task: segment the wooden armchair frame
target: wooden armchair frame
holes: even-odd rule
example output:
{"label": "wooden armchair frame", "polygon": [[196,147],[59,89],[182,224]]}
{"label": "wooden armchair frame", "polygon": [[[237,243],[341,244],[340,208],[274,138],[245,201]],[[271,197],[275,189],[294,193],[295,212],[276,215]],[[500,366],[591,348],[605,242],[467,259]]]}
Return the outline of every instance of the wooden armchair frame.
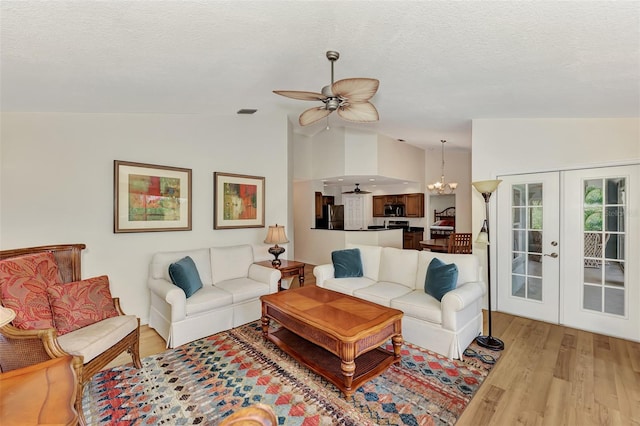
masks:
{"label": "wooden armchair frame", "polygon": [[[56,329],[24,330],[9,325],[0,328],[0,369],[5,372],[31,365],[54,358],[70,355],[62,349],[57,340],[57,333]],[[85,364],[82,356],[73,356],[72,365],[75,371],[78,383],[77,387],[75,407],[78,413],[81,424],[85,424],[82,406],[83,388],[95,374],[101,370],[125,350],[129,353],[136,368],[143,368],[139,356],[140,322],[138,318],[138,325],[136,329],[104,352]],[[52,253],[56,260],[63,283],[67,283],[81,280],[81,252],[86,246],[82,244],[64,244],[15,249],[0,251],[0,260],[24,255],[42,253]],[[115,306],[120,315],[124,315],[119,303],[119,298],[113,298]]]}

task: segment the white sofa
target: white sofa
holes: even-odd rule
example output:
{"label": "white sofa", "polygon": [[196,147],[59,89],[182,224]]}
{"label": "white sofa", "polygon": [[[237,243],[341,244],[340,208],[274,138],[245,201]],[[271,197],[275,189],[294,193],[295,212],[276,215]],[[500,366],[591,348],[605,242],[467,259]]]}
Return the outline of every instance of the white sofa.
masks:
{"label": "white sofa", "polygon": [[[259,319],[261,315],[261,305],[260,296],[277,292],[278,284],[281,274],[278,270],[254,264],[253,248],[250,244],[237,246],[205,248],[185,251],[161,252],[153,255],[149,269],[148,285],[151,295],[149,326],[157,331],[167,342],[167,347],[173,348],[197,339]],[[184,291],[172,283],[168,272],[169,265],[187,256],[192,257],[204,286],[187,299]]]}
{"label": "white sofa", "polygon": [[[402,330],[404,340],[451,358],[461,358],[463,351],[482,331],[482,301],[487,287],[481,279],[481,271],[477,257],[471,254],[449,254],[374,246],[356,245],[351,244],[346,247],[360,249],[363,267],[363,276],[355,278],[335,278],[333,264],[318,265],[314,269],[316,285],[403,311]],[[435,256],[446,263],[455,263],[459,269],[456,289],[445,294],[441,302],[423,291],[426,274],[430,262]]]}

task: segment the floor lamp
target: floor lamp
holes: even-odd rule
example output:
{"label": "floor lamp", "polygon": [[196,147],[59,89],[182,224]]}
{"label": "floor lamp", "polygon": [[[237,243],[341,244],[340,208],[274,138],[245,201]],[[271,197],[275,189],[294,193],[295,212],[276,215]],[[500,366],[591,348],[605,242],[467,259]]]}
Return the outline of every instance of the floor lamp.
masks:
{"label": "floor lamp", "polygon": [[492,336],[491,284],[491,272],[489,228],[489,204],[491,195],[495,191],[502,180],[488,180],[473,182],[472,184],[477,191],[482,194],[485,202],[485,217],[482,228],[475,243],[486,244],[487,264],[488,310],[488,336],[481,335],[476,338],[477,344],[482,347],[494,350],[504,350],[504,342]]}

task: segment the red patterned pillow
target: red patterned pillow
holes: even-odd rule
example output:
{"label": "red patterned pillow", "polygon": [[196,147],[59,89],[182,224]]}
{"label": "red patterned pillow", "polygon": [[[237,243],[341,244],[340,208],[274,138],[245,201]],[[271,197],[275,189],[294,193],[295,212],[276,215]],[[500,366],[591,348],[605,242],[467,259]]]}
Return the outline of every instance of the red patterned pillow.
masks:
{"label": "red patterned pillow", "polygon": [[119,315],[113,302],[109,287],[109,281],[107,276],[100,276],[84,280],[66,284],[51,286],[47,288],[55,325],[59,335],[62,335],[105,319]]}
{"label": "red patterned pillow", "polygon": [[53,317],[46,290],[47,286],[61,283],[57,264],[52,253],[39,253],[0,260],[0,296],[3,306],[12,309],[16,312],[16,316],[12,323],[16,327],[22,329],[37,329],[54,328]]}

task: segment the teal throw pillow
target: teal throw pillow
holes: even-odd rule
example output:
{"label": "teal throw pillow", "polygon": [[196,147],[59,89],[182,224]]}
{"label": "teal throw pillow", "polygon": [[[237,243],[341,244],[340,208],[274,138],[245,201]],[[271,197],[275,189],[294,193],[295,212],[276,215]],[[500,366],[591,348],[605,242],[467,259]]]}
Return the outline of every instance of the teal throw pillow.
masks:
{"label": "teal throw pillow", "polygon": [[334,278],[363,277],[363,269],[360,251],[357,247],[353,249],[348,249],[333,251],[331,255],[334,268]]}
{"label": "teal throw pillow", "polygon": [[458,268],[454,263],[450,264],[446,264],[437,258],[433,258],[428,267],[425,282],[425,292],[440,301],[446,293],[456,288],[456,286],[458,275]]}
{"label": "teal throw pillow", "polygon": [[169,266],[169,274],[172,282],[183,290],[187,298],[191,297],[196,291],[203,287],[203,285],[195,264],[191,258],[187,256]]}

